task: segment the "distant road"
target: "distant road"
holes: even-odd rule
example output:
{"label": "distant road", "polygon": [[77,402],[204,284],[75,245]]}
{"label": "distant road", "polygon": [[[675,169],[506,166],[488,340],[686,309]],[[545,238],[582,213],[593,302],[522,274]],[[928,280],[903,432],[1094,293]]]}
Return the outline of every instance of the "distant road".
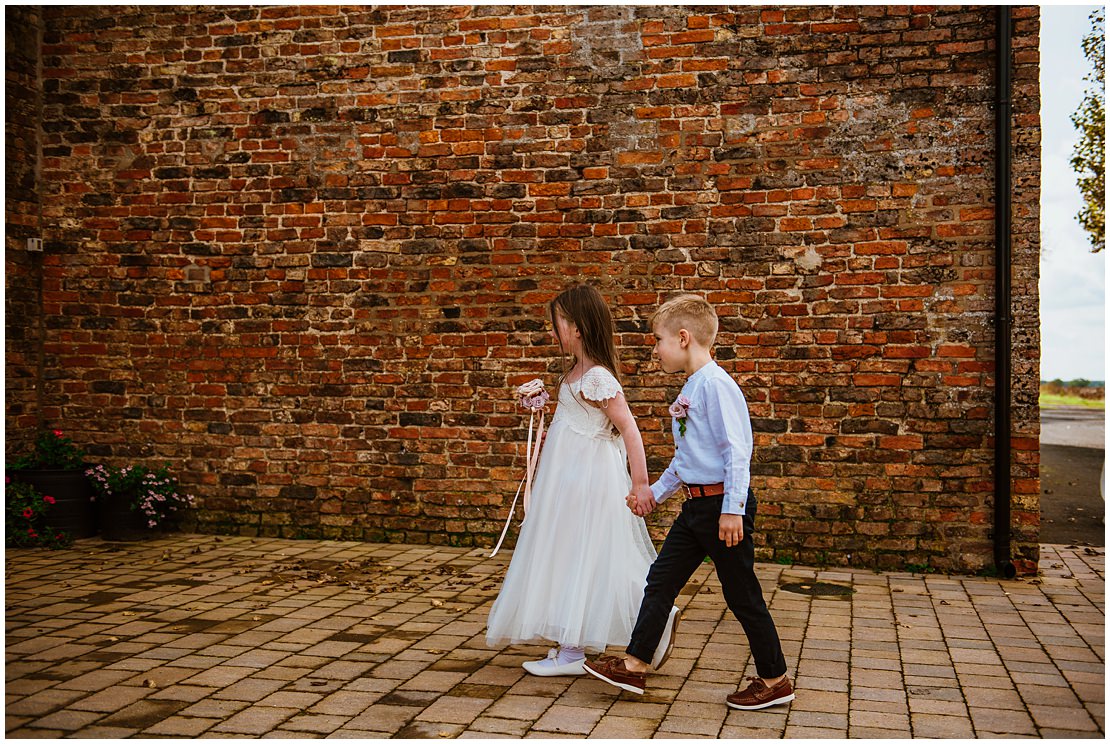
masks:
{"label": "distant road", "polygon": [[1076,407],[1041,407],[1040,469],[1041,485],[1041,542],[1049,544],[1075,544],[1101,547],[1105,545],[1105,503],[1100,486],[1104,476],[1105,454],[1105,410]]}
{"label": "distant road", "polygon": [[1101,409],[1092,409],[1075,406],[1041,407],[1041,443],[1046,444],[1105,449],[1105,411]]}

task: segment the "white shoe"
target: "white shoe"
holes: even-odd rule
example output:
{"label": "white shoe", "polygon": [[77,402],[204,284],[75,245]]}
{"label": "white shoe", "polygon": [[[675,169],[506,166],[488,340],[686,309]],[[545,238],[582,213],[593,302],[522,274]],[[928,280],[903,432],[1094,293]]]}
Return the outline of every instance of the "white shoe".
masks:
{"label": "white shoe", "polygon": [[679,621],[679,607],[673,606],[669,614],[668,619],[659,643],[652,659],[652,667],[657,670],[668,660],[673,649]]}
{"label": "white shoe", "polygon": [[587,674],[584,668],[585,658],[561,666],[554,663],[544,663],[550,660],[554,660],[558,654],[558,649],[551,649],[544,660],[523,662],[522,667],[530,674],[543,677],[558,676],[578,676]]}

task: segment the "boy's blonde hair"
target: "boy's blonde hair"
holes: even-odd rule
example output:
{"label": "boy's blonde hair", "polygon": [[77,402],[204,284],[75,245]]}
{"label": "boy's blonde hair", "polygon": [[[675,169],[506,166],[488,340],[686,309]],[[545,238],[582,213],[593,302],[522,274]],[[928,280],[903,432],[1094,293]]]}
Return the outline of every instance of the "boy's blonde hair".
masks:
{"label": "boy's blonde hair", "polygon": [[718,330],[718,320],[714,309],[708,301],[699,295],[685,294],[670,298],[653,313],[650,319],[650,325],[653,330],[660,326],[673,333],[685,327],[699,344],[708,348],[712,346]]}

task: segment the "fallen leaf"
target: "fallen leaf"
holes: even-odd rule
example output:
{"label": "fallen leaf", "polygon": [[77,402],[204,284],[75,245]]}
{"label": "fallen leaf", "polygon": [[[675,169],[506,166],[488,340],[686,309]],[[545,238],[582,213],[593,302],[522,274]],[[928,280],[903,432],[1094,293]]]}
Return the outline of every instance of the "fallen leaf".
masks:
{"label": "fallen leaf", "polygon": [[431,602],[432,606],[436,607],[440,607],[444,604],[443,601],[437,599],[433,599]]}
{"label": "fallen leaf", "polygon": [[151,688],[157,688],[157,683],[153,680],[148,678],[144,680],[144,686]]}

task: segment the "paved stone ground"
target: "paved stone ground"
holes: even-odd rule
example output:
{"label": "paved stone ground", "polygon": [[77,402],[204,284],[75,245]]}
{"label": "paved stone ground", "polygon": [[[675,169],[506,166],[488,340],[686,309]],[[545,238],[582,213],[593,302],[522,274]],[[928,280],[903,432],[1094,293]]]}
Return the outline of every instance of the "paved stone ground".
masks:
{"label": "paved stone ground", "polygon": [[[6,725],[9,738],[108,737],[584,738],[901,737],[1104,737],[1104,551],[1046,545],[1039,578],[1018,581],[854,570],[820,570],[761,564],[758,568],[799,693],[794,704],[755,712],[732,711],[722,702],[753,669],[740,626],[726,610],[711,566],[702,566],[678,601],[684,612],[676,650],[641,698],[590,678],[533,678],[519,668],[522,661],[544,655],[544,645],[486,649],[483,626],[509,556],[487,559],[482,551],[416,546],[181,535],[134,545],[84,539],[67,551],[6,551]],[[819,582],[854,589],[846,598],[787,591],[786,584],[820,587]]]}

